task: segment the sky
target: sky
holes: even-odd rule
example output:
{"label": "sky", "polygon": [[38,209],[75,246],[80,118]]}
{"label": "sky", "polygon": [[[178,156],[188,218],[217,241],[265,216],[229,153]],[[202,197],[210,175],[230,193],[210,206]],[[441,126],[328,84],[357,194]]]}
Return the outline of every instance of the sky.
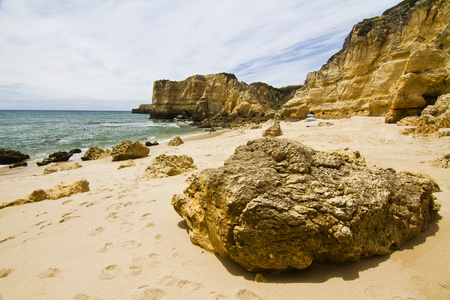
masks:
{"label": "sky", "polygon": [[239,80],[247,83],[264,82],[276,87],[303,84],[307,73],[318,70],[330,57],[341,49],[345,38],[355,24],[364,19],[381,15],[383,11],[397,4],[401,0],[322,0],[318,1],[304,0],[126,0],[0,0],[0,109],[98,110],[129,110],[145,103],[151,103],[153,81],[161,79],[166,79],[179,81],[196,74],[213,74],[224,72],[235,74]]}

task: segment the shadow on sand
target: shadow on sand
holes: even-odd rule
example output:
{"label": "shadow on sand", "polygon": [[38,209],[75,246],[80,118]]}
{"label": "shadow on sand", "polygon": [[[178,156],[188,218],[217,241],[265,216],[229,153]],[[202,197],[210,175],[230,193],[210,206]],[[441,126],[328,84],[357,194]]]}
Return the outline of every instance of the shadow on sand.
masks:
{"label": "shadow on sand", "polygon": [[[273,274],[268,271],[260,272],[269,283],[322,283],[334,278],[341,278],[346,281],[351,281],[359,278],[359,273],[377,267],[382,263],[388,260],[392,253],[381,256],[375,256],[356,262],[350,262],[341,264],[321,263],[314,263],[306,269],[298,270],[289,270],[277,275]],[[428,237],[433,236],[438,232],[439,228],[438,223],[441,218],[439,214],[430,225],[428,229],[409,240],[399,249],[392,252],[411,250],[415,247],[424,243]],[[216,254],[216,256],[231,275],[243,277],[248,280],[255,280],[256,273],[249,272],[242,268],[239,264],[223,258]]]}

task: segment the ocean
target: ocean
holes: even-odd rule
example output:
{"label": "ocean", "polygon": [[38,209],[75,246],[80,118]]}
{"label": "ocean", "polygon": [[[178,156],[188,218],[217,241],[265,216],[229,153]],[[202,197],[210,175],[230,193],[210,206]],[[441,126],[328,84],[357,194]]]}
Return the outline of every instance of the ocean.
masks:
{"label": "ocean", "polygon": [[176,136],[184,137],[204,133],[206,129],[201,129],[191,126],[184,122],[180,121],[169,122],[164,120],[151,120],[147,114],[135,114],[123,111],[43,111],[21,110],[0,110],[0,148],[7,150],[15,150],[30,155],[30,161],[42,160],[52,153],[60,151],[68,151],[79,148],[84,151],[89,148],[96,146],[109,149],[125,140],[144,142],[149,141],[155,141],[162,142],[167,141]]}

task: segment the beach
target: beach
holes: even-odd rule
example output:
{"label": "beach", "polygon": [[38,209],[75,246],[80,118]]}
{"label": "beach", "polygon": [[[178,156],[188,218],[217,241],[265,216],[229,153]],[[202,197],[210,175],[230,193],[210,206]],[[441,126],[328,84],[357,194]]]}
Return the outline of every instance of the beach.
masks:
{"label": "beach", "polygon": [[[111,162],[111,158],[89,161],[71,159],[67,164],[80,163],[81,168],[43,175],[44,167],[32,166],[18,169],[0,168],[0,202],[9,202],[25,197],[35,190],[51,188],[64,181],[88,180],[90,191],[54,200],[48,200],[0,209],[0,299],[239,299],[450,299],[450,275],[448,271],[450,258],[450,170],[432,166],[429,161],[444,156],[450,149],[450,139],[434,137],[415,138],[401,134],[402,127],[392,124],[385,124],[383,117],[353,117],[348,119],[328,120],[331,126],[318,126],[318,122],[281,122],[282,138],[298,141],[318,150],[333,150],[348,147],[361,153],[368,165],[427,174],[436,180],[442,191],[434,194],[441,207],[439,215],[426,231],[411,239],[399,250],[388,255],[369,258],[356,263],[332,264],[314,263],[307,269],[290,271],[276,275],[268,273],[252,273],[235,264],[192,244],[187,233],[187,225],[171,206],[173,194],[181,194],[188,185],[186,181],[190,176],[207,168],[220,167],[239,145],[262,136],[263,130],[271,125],[270,121],[257,128],[227,130],[184,139],[184,144],[174,147],[165,143],[151,148],[148,157],[134,160],[135,166],[118,169],[124,162]],[[187,155],[193,158],[197,170],[170,177],[150,178],[144,172],[156,156],[161,155]]]}

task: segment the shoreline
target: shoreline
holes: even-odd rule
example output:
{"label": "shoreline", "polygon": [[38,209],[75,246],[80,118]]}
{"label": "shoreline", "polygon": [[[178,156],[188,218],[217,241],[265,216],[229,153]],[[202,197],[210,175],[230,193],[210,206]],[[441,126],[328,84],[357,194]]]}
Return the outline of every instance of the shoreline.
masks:
{"label": "shoreline", "polygon": [[[317,150],[332,150],[349,147],[360,152],[366,159],[367,165],[404,171],[425,173],[438,181],[442,191],[435,194],[442,207],[437,218],[428,229],[409,241],[399,250],[387,255],[368,258],[356,263],[346,263],[339,265],[315,263],[307,269],[289,271],[277,276],[264,272],[259,274],[247,272],[238,265],[220,258],[191,243],[184,224],[171,205],[172,195],[181,193],[188,185],[186,179],[204,169],[220,167],[239,145],[262,136],[263,130],[269,126],[270,122],[257,129],[234,129],[202,134],[184,139],[184,144],[175,147],[164,144],[150,148],[149,157],[134,160],[135,166],[118,169],[126,161],[112,162],[107,158],[99,160],[79,162],[82,168],[43,175],[43,168],[18,173],[8,170],[0,175],[3,202],[9,202],[25,196],[37,188],[50,188],[63,181],[87,179],[91,191],[56,200],[49,200],[0,209],[0,270],[11,270],[0,281],[0,296],[6,299],[113,299],[146,298],[176,299],[180,297],[207,299],[294,299],[301,295],[305,298],[324,299],[398,298],[441,299],[450,297],[450,277],[445,262],[450,259],[448,236],[450,232],[450,178],[448,169],[441,169],[424,162],[447,154],[450,139],[433,137],[415,139],[400,134],[401,128],[394,124],[385,124],[382,117],[353,117],[349,119],[325,120],[334,124],[328,127],[316,127],[307,122],[280,122],[284,134],[279,137],[301,142]],[[154,158],[160,154],[192,156],[198,169],[178,176],[159,178],[147,178],[144,171]]]}

